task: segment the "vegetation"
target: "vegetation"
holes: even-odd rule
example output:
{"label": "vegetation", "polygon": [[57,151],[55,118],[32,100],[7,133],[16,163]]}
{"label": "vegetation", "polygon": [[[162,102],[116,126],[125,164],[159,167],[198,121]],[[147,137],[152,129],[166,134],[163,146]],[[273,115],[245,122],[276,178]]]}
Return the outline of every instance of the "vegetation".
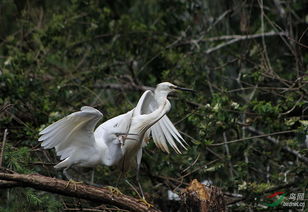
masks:
{"label": "vegetation", "polygon": [[[38,132],[49,124],[77,110],[83,105],[92,105],[104,113],[104,121],[133,108],[142,93],[142,86],[154,86],[160,82],[167,81],[197,90],[196,94],[179,93],[171,98],[172,108],[168,115],[190,144],[179,156],[174,152],[166,154],[157,149],[152,141],[146,148],[141,167],[141,181],[148,200],[164,206],[167,199],[167,190],[178,192],[194,179],[210,181],[233,198],[240,197],[238,201],[228,205],[231,211],[268,210],[261,202],[263,197],[277,191],[292,193],[307,193],[308,175],[308,147],[307,130],[308,96],[307,5],[305,1],[295,0],[254,1],[200,0],[185,1],[179,0],[158,0],[100,1],[96,0],[44,1],[29,0],[25,1],[1,0],[0,5],[0,141],[4,153],[2,166],[20,173],[34,173],[61,178],[62,174],[51,167],[59,161],[53,151],[42,150],[38,141]],[[41,210],[52,211],[77,208],[92,208],[98,206],[93,203],[27,188],[12,188],[0,191],[0,211],[26,211]],[[105,185],[116,185],[119,174],[114,168],[98,167],[95,173],[95,182]],[[135,191],[125,183],[120,183],[121,192],[138,197]],[[131,183],[135,184],[133,169],[127,177]],[[2,140],[6,128],[8,133],[4,147]]]}

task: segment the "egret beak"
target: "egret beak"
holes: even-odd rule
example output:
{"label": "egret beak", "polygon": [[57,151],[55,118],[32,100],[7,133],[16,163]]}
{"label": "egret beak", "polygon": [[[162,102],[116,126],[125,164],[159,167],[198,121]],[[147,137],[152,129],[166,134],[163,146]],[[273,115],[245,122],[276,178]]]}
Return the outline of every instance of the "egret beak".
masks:
{"label": "egret beak", "polygon": [[196,92],[192,89],[179,87],[174,87],[174,89],[185,91],[192,92]]}

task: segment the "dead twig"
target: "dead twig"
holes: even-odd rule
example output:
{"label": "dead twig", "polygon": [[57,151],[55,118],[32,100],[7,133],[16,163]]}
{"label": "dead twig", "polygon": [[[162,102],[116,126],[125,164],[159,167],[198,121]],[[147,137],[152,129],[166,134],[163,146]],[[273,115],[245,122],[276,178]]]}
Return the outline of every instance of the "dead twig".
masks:
{"label": "dead twig", "polygon": [[250,140],[252,139],[265,137],[277,135],[282,134],[291,133],[296,131],[294,130],[288,130],[286,131],[282,131],[273,133],[263,134],[265,133],[261,134],[256,135],[258,136],[254,136],[238,139],[234,140],[220,143],[213,144],[209,144],[209,146],[220,146],[222,145],[234,143],[242,141]]}

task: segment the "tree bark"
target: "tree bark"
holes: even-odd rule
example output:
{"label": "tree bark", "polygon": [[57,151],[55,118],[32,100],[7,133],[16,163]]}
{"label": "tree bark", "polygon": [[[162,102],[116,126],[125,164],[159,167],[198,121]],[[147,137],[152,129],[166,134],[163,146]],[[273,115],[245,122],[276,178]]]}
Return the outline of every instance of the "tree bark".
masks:
{"label": "tree bark", "polygon": [[181,195],[182,203],[182,210],[180,211],[195,212],[225,212],[226,210],[226,206],[225,204],[223,192],[218,187],[210,186],[209,187],[202,184],[195,179],[194,179],[187,188],[183,190]]}
{"label": "tree bark", "polygon": [[28,174],[6,173],[0,172],[0,188],[6,188],[19,186],[24,187],[29,187],[41,190],[68,196],[80,198],[97,202],[104,204],[114,205],[122,209],[127,209],[131,211],[142,212],[157,212],[161,211],[152,207],[150,208],[144,204],[139,200],[129,196],[122,194],[115,194],[111,192],[108,188],[101,188],[93,186],[82,184],[69,183],[66,181],[54,178],[44,176],[36,174]]}

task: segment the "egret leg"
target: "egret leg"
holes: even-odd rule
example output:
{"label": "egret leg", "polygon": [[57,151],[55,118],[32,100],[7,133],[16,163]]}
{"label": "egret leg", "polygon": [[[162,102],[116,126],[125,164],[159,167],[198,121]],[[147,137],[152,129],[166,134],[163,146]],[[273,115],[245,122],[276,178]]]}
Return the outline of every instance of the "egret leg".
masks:
{"label": "egret leg", "polygon": [[138,184],[140,192],[141,192],[141,193],[144,200],[144,194],[140,181],[139,177],[140,169],[141,162],[142,156],[142,148],[140,148],[137,154],[136,161],[137,165],[136,169],[137,167],[136,174],[136,180]]}
{"label": "egret leg", "polygon": [[123,176],[123,172],[121,171],[117,179],[116,186],[117,187],[118,187],[120,183],[120,179],[121,180]]}
{"label": "egret leg", "polygon": [[112,193],[118,195],[123,193],[118,189],[119,182],[120,184],[120,180],[122,177],[122,172],[121,172],[117,180],[116,187],[110,186],[106,186],[106,188],[110,190]]}
{"label": "egret leg", "polygon": [[149,208],[154,206],[148,202],[147,201],[144,196],[143,193],[142,189],[139,182],[139,185],[141,189],[142,194],[142,198],[141,196],[135,187],[127,180],[125,180],[128,185],[132,187],[132,189],[136,192],[139,197],[138,203],[139,202],[143,203]]}
{"label": "egret leg", "polygon": [[137,181],[140,192],[141,192],[142,198],[141,198],[140,194],[138,194],[140,198],[139,201],[140,202],[144,203],[148,208],[153,207],[153,205],[146,201],[142,187],[140,181],[139,177],[141,161],[142,157],[142,148],[140,148],[137,154],[136,162],[137,162],[136,178],[136,182]]}
{"label": "egret leg", "polygon": [[[100,187],[102,185],[96,184],[94,183],[94,179],[95,169],[93,168],[89,168],[77,169],[76,167],[72,167],[73,170],[80,176],[81,176],[78,180],[78,182],[81,178],[81,182],[82,182],[89,185]],[[90,173],[90,177],[89,179],[89,174],[87,173],[92,172]]]}
{"label": "egret leg", "polygon": [[68,180],[72,180],[72,177],[68,174],[67,170],[71,167],[66,167],[63,171],[63,173],[67,179]]}
{"label": "egret leg", "polygon": [[91,180],[90,182],[93,186],[94,182],[94,176],[95,172],[94,167],[91,172]]}
{"label": "egret leg", "polygon": [[139,188],[139,189],[142,195],[142,197],[139,201],[145,204],[148,208],[153,207],[153,205],[146,201],[142,187],[140,181],[139,177],[140,163],[137,167],[136,180],[138,184]]}
{"label": "egret leg", "polygon": [[126,179],[125,182],[136,192],[140,199],[144,199],[140,194],[136,188]]}
{"label": "egret leg", "polygon": [[144,195],[144,193],[140,182],[139,175],[140,165],[138,165],[137,170],[136,176],[136,180],[138,184],[139,189],[141,193],[143,200],[145,198]]}
{"label": "egret leg", "polygon": [[68,188],[70,184],[73,184],[74,188],[74,190],[77,190],[77,184],[81,184],[84,182],[80,182],[73,180],[73,178],[68,174],[67,170],[71,167],[66,167],[63,171],[63,173],[68,180],[68,182],[65,187],[66,188]]}

